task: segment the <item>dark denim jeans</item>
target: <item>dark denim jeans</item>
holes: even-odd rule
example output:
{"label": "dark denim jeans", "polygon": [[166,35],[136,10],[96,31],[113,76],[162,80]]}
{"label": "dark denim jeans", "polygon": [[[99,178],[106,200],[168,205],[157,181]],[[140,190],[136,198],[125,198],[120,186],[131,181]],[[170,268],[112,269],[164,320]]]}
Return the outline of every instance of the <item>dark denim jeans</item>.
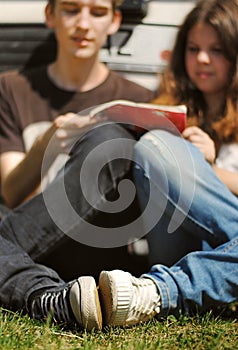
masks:
{"label": "dark denim jeans", "polygon": [[100,227],[106,227],[107,235],[114,228],[119,228],[116,232],[120,238],[120,226],[128,225],[129,219],[137,216],[137,203],[136,199],[124,210],[117,214],[114,210],[108,210],[121,195],[118,191],[117,186],[122,179],[131,178],[131,161],[133,153],[134,138],[130,133],[120,126],[115,124],[106,124],[99,127],[94,128],[79,140],[72,150],[70,158],[64,168],[42,194],[38,195],[12,211],[2,221],[0,227],[0,303],[6,307],[17,309],[24,307],[29,295],[38,289],[58,286],[68,280],[89,274],[97,278],[99,272],[103,269],[122,268],[138,274],[146,270],[147,266],[136,265],[127,252],[127,245],[113,244],[113,239],[106,242],[101,241],[97,234]]}

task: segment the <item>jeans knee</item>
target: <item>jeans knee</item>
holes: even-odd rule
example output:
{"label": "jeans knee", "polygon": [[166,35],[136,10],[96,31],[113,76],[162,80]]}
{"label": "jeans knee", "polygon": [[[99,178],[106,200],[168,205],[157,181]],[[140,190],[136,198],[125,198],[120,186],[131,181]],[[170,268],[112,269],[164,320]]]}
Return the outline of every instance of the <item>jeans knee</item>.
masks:
{"label": "jeans knee", "polygon": [[[132,152],[135,141],[134,137],[123,127],[115,123],[109,123],[103,124],[97,126],[93,128],[80,138],[76,143],[71,151],[71,157],[79,153],[86,155],[93,150],[98,151],[106,148],[106,155],[115,152],[118,148],[118,144],[120,144],[120,148],[124,150],[124,153],[132,154]],[[97,153],[99,157],[103,154],[100,152]],[[130,142],[125,142],[127,140]],[[105,145],[105,147],[102,146]]]}

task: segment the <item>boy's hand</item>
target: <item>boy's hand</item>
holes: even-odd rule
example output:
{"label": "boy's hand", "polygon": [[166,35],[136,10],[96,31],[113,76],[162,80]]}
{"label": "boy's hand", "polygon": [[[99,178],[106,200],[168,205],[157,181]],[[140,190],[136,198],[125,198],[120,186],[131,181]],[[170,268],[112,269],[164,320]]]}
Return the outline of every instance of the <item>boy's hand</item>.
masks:
{"label": "boy's hand", "polygon": [[51,142],[52,148],[56,154],[63,153],[69,154],[70,151],[75,142],[78,140],[79,136],[85,133],[89,130],[97,123],[96,119],[89,116],[80,116],[74,113],[66,113],[68,114],[58,116],[53,122],[51,126],[42,137],[46,143]]}

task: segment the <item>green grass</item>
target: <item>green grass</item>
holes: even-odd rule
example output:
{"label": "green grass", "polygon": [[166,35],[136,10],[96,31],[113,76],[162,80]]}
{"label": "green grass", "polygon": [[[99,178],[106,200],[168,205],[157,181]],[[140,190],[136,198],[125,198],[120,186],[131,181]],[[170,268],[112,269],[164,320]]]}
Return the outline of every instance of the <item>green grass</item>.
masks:
{"label": "green grass", "polygon": [[182,317],[178,320],[171,316],[161,322],[153,320],[148,323],[126,329],[106,327],[102,332],[93,332],[89,333],[75,329],[69,331],[58,325],[52,325],[33,320],[27,316],[20,313],[14,313],[4,309],[0,309],[0,349],[6,350],[23,349],[47,349],[52,350],[75,349],[94,350],[103,349],[108,350],[112,349],[129,350],[153,350],[196,349],[200,350],[207,349],[217,349],[215,350],[228,349],[233,350],[238,349],[238,319],[231,313],[225,317],[221,315],[217,316],[210,312],[202,316],[186,317]]}

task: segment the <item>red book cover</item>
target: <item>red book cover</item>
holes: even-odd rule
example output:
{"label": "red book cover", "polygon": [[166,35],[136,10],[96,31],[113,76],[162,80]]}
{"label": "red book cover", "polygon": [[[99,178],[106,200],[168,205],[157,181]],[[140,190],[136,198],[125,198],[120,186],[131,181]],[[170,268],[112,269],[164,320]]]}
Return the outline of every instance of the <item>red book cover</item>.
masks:
{"label": "red book cover", "polygon": [[101,118],[118,122],[123,123],[127,123],[133,125],[136,129],[140,128],[149,130],[162,128],[167,130],[176,131],[182,132],[186,126],[187,109],[185,105],[171,106],[159,105],[147,103],[137,103],[129,101],[123,100],[116,100],[98,106],[91,110],[90,114],[92,117]]}

